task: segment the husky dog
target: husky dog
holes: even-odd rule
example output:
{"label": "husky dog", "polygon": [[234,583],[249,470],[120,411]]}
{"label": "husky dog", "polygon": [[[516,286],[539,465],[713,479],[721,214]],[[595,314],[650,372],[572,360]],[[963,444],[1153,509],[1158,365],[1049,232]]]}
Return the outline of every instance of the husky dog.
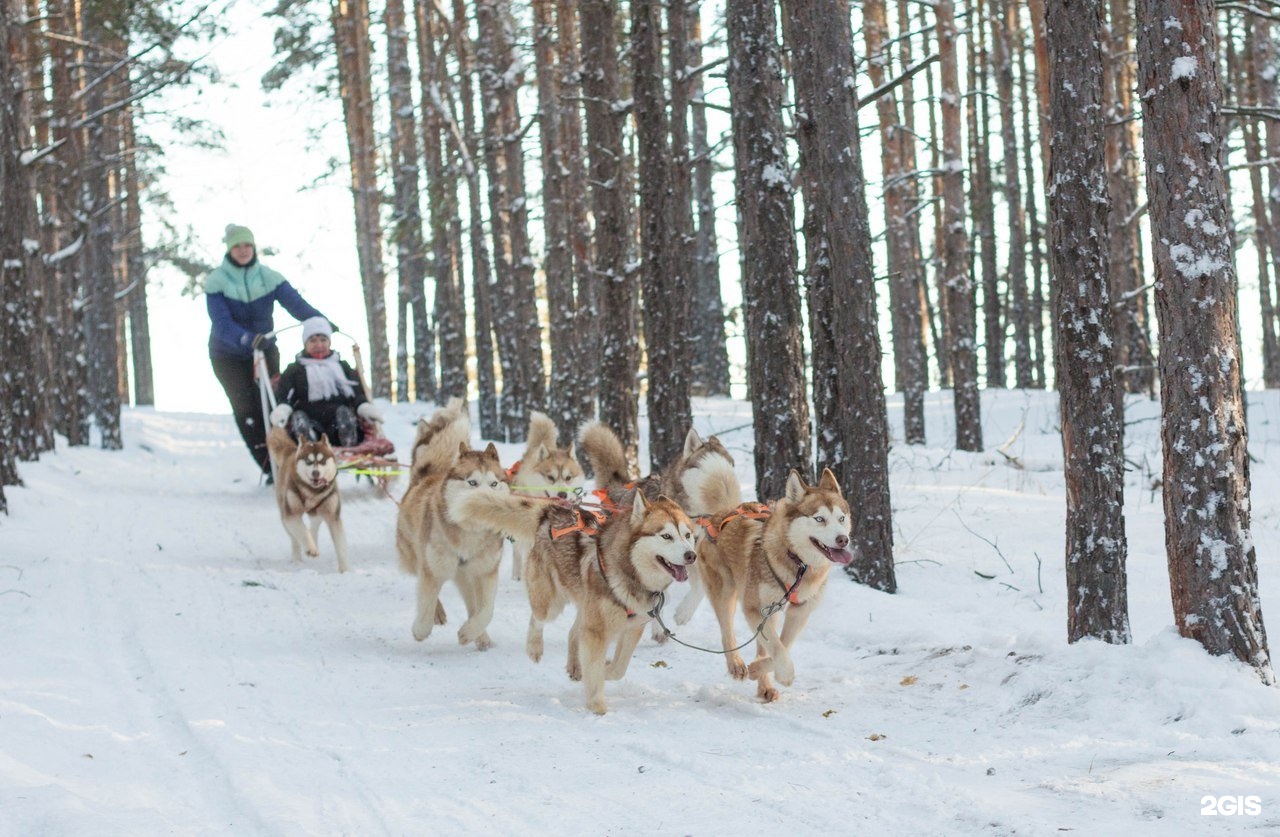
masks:
{"label": "husky dog", "polygon": [[[552,500],[480,491],[468,493],[458,504],[461,514],[478,525],[511,535],[529,548],[525,577],[531,611],[525,652],[537,663],[544,654],[543,625],[558,616],[570,600],[578,612],[569,634],[567,670],[571,679],[583,681],[588,708],[598,714],[605,714],[604,681],[623,678],[657,597],[674,581],[685,581],[697,554],[692,522],[676,503],[663,496],[649,502],[638,492],[628,509],[618,509],[610,516],[581,509],[569,509]],[[606,662],[609,646],[615,644],[612,659]]]}
{"label": "husky dog", "polygon": [[[283,526],[290,536],[293,561],[300,562],[303,549],[311,557],[317,557],[319,553],[316,537],[322,520],[327,523],[336,553],[339,572],[347,571],[347,541],[340,515],[341,500],[337,484],[337,462],[326,435],[316,442],[305,439],[294,442],[282,428],[272,428],[267,440],[269,453],[276,466],[275,492]],[[310,527],[302,518],[310,514]]]}
{"label": "husky dog", "polygon": [[[625,502],[629,487],[633,486],[650,498],[659,495],[669,496],[696,522],[703,525],[694,531],[700,534],[710,516],[727,512],[741,504],[741,495],[733,458],[716,436],[710,436],[705,440],[691,427],[687,434],[682,454],[658,475],[653,475],[632,484],[623,447],[613,430],[597,421],[582,428],[580,443],[596,474],[596,483],[619,502]],[[690,572],[690,587],[676,610],[676,623],[687,623],[705,596],[696,564]],[[666,634],[656,622],[653,629],[653,638],[661,643],[666,640]]]}
{"label": "husky dog", "polygon": [[[721,628],[723,647],[727,650],[737,646],[732,625],[738,602],[750,627],[764,622],[757,645],[757,658],[748,666],[736,651],[725,654],[729,674],[737,680],[749,676],[757,681],[757,696],[767,703],[779,698],[769,675],[772,671],[780,685],[791,686],[795,675],[790,650],[821,599],[832,564],[847,564],[853,559],[849,549],[850,509],[831,470],[825,469],[817,486],[808,486],[796,471],[790,473],[783,497],[764,521],[738,510],[713,518],[713,525],[719,528],[719,537],[703,539],[699,546],[701,574]],[[777,608],[785,605],[785,620],[779,635]]]}
{"label": "husky dog", "polygon": [[[557,448],[558,432],[555,423],[543,413],[535,411],[530,414],[530,421],[525,453],[520,461],[508,471],[513,481],[512,490],[532,496],[551,497],[566,499],[581,495],[585,478],[583,470],[576,458],[573,443],[567,448]],[[521,580],[524,550],[520,543],[514,543],[512,550],[512,579]]]}
{"label": "husky dog", "polygon": [[508,480],[492,442],[483,452],[469,449],[470,423],[460,399],[455,398],[428,421],[420,422],[414,445],[409,487],[401,503],[397,523],[396,542],[401,569],[417,576],[417,613],[411,630],[416,641],[426,640],[435,625],[445,623],[445,614],[438,597],[445,580],[455,581],[466,605],[468,618],[457,631],[460,644],[474,643],[480,651],[493,646],[486,629],[493,615],[502,547],[501,535],[475,528],[459,509],[460,499],[471,494],[508,494]]}

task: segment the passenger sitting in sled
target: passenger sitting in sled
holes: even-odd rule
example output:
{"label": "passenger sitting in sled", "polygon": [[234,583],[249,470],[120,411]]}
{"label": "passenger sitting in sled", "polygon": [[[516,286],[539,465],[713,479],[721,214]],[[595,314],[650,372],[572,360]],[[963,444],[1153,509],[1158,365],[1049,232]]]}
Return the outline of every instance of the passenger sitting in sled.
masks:
{"label": "passenger sitting in sled", "polygon": [[273,425],[287,429],[292,437],[318,440],[323,433],[333,445],[343,447],[354,447],[362,442],[364,434],[359,419],[376,424],[383,420],[376,406],[367,399],[355,371],[330,348],[331,324],[323,317],[314,317],[303,321],[304,350],[281,374],[276,389],[277,405],[269,417]]}

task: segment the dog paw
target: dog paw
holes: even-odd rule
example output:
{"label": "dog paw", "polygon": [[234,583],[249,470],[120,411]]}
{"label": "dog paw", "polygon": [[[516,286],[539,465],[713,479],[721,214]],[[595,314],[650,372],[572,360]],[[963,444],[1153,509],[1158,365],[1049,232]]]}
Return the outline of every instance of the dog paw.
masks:
{"label": "dog paw", "polygon": [[493,642],[486,631],[480,635],[475,641],[476,650],[485,651],[493,647]]}
{"label": "dog paw", "polygon": [[598,715],[604,715],[607,711],[607,706],[603,698],[597,698],[589,701],[587,705],[592,712]]}
{"label": "dog paw", "polygon": [[344,573],[348,572],[349,567],[345,561],[338,561],[338,570],[340,573]]}
{"label": "dog paw", "polygon": [[434,626],[432,624],[424,622],[424,620],[418,619],[413,623],[412,632],[414,639],[420,642],[423,641],[429,637]]}
{"label": "dog paw", "polygon": [[783,656],[776,659],[774,663],[774,674],[778,682],[784,686],[791,686],[794,680],[795,672],[793,662],[788,658]]}
{"label": "dog paw", "polygon": [[580,665],[579,666],[575,660],[566,665],[566,671],[570,679],[576,682],[582,680],[582,673]]}
{"label": "dog paw", "polygon": [[664,630],[655,623],[654,627],[651,634],[653,640],[660,645],[666,643],[668,639],[668,636]]}
{"label": "dog paw", "polygon": [[747,667],[748,675],[752,680],[758,680],[762,677],[766,677],[773,671],[774,665],[774,661],[769,657],[763,657],[755,660]]}
{"label": "dog paw", "polygon": [[736,680],[746,680],[748,673],[748,668],[741,656],[736,653],[726,658],[727,668],[730,676]]}
{"label": "dog paw", "polygon": [[312,558],[318,558],[320,554],[318,549],[307,549],[307,555]]}
{"label": "dog paw", "polygon": [[758,690],[758,696],[761,701],[765,703],[770,703],[775,702],[779,699],[780,695],[777,689],[770,686],[761,686]]}
{"label": "dog paw", "polygon": [[535,640],[531,638],[526,642],[526,653],[530,660],[536,663],[541,661],[544,651],[543,643],[540,637]]}
{"label": "dog paw", "polygon": [[470,619],[458,630],[458,640],[460,645],[465,645],[475,642],[479,646],[482,640],[489,643],[483,647],[488,647],[491,643],[484,628],[473,624]]}

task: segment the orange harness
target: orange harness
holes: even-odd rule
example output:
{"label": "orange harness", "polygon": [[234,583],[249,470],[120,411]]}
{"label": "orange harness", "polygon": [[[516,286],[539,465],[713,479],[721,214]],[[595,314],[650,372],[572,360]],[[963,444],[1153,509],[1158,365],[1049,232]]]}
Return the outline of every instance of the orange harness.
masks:
{"label": "orange harness", "polygon": [[713,517],[697,517],[694,521],[704,528],[709,539],[714,541],[726,525],[732,520],[740,517],[750,519],[768,519],[771,515],[771,511],[768,507],[758,503],[743,503],[725,515],[717,525]]}
{"label": "orange harness", "polygon": [[571,533],[580,531],[588,536],[593,537],[599,533],[600,529],[608,520],[608,516],[605,512],[579,507],[576,511],[576,520],[573,524],[562,527],[554,527],[550,529],[551,538],[556,539]]}

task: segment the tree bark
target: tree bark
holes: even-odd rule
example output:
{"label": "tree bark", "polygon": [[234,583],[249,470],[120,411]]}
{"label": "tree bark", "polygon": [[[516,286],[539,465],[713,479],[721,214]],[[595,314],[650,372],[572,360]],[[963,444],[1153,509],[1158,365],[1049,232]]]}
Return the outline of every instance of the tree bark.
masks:
{"label": "tree bark", "polygon": [[1031,358],[1030,312],[1027,290],[1026,259],[1026,240],[1017,128],[1014,114],[1015,96],[1013,74],[1013,45],[1021,43],[1018,23],[1019,5],[1011,0],[995,0],[993,17],[995,72],[1001,122],[1001,136],[1003,149],[1004,195],[1007,213],[1008,235],[1008,269],[1006,281],[1010,303],[1009,317],[1013,333],[1015,385],[1020,388],[1031,388],[1034,379]]}
{"label": "tree bark", "polygon": [[1143,128],[1159,329],[1166,544],[1174,615],[1180,634],[1198,641],[1212,654],[1232,654],[1255,668],[1266,683],[1274,682],[1258,594],[1256,555],[1250,532],[1250,466],[1237,350],[1236,281],[1222,152],[1224,134],[1219,111],[1223,95],[1218,80],[1218,42],[1211,0],[1140,0],[1137,6],[1139,89],[1143,91]]}
{"label": "tree bark", "polygon": [[728,73],[735,158],[735,191],[737,200],[749,386],[752,405],[757,498],[769,500],[781,497],[791,468],[810,473],[809,411],[804,388],[804,364],[792,187],[781,114],[783,93],[773,0],[728,0],[726,7],[729,62]]}
{"label": "tree bark", "polygon": [[1108,269],[1106,144],[1101,50],[1104,0],[1046,0],[1046,39],[1049,53],[1050,123],[1053,128],[1049,198],[1051,268],[1056,276],[1073,276],[1072,282],[1059,283],[1054,302],[1059,337],[1056,362],[1060,402],[1066,490],[1066,566],[1069,643],[1089,636],[1113,643],[1130,642],[1127,602],[1122,399],[1115,373]]}

